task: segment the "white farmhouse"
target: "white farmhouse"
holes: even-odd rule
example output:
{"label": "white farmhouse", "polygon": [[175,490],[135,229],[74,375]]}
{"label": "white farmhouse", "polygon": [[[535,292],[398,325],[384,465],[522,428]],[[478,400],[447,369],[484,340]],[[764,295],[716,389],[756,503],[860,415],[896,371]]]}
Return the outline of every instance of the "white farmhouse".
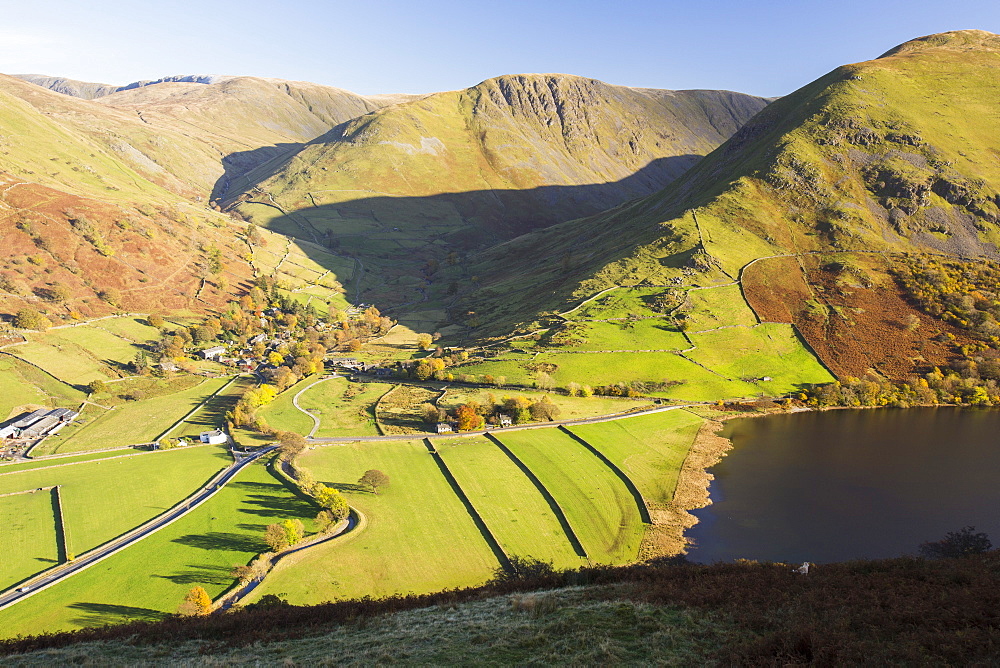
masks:
{"label": "white farmhouse", "polygon": [[229,442],[228,435],[220,429],[207,432],[202,432],[200,435],[200,442],[214,445],[225,444]]}
{"label": "white farmhouse", "polygon": [[224,346],[216,346],[200,351],[203,358],[207,360],[217,360],[219,357],[227,352],[227,348]]}

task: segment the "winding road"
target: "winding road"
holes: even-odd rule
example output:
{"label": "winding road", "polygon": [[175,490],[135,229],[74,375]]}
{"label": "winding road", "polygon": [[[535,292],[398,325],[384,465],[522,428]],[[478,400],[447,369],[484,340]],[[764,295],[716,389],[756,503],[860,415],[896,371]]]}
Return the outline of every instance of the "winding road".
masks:
{"label": "winding road", "polygon": [[71,562],[57,566],[12,590],[0,594],[0,610],[10,606],[60,582],[65,579],[88,568],[167,526],[195,509],[213,496],[246,466],[263,456],[277,449],[277,446],[269,446],[242,458],[237,457],[237,461],[216,475],[207,483],[192,495],[166,512],[127,533],[84,554]]}
{"label": "winding road", "polygon": [[316,432],[320,427],[320,419],[310,412],[299,406],[298,401],[300,396],[316,385],[329,379],[338,377],[336,373],[332,375],[322,378],[312,383],[297,393],[292,400],[293,405],[296,409],[310,417],[314,423],[312,428],[306,437],[308,439],[313,439]]}

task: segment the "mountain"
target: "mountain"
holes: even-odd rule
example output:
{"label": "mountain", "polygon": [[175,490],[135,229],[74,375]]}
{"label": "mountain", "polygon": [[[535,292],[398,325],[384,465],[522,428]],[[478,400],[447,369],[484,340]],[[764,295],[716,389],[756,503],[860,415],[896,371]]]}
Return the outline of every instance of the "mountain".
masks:
{"label": "mountain", "polygon": [[[655,191],[683,173],[768,103],[766,99],[725,91],[674,91],[628,88],[574,76],[533,74],[498,77],[464,90],[441,93],[385,108],[342,124],[314,140],[288,160],[276,160],[259,167],[237,201],[240,213],[260,223],[379,263],[411,285],[415,274],[400,267],[413,260],[440,262],[451,254],[504,241],[526,231],[591,214]],[[397,303],[410,298],[397,291],[390,299]],[[392,257],[405,247],[407,258]],[[370,298],[389,296],[391,288]]]}
{"label": "mountain", "polygon": [[119,91],[122,87],[109,84],[86,82],[67,78],[37,74],[15,74],[14,77],[65,95],[89,100],[104,96]]}
{"label": "mountain", "polygon": [[[214,83],[171,81],[133,87],[90,100],[65,95],[14,77],[0,75],[0,123],[3,191],[0,199],[10,214],[0,223],[5,249],[0,307],[9,314],[27,305],[44,311],[54,318],[99,315],[114,309],[209,309],[251,274],[245,244],[236,232],[246,228],[207,208],[213,189],[272,156],[295,152],[307,141],[343,121],[413,96],[364,98],[347,91],[306,83],[231,76]],[[226,281],[208,280],[209,255],[218,252],[227,256]],[[73,296],[68,300],[48,299],[54,292]]]}
{"label": "mountain", "polygon": [[[1000,236],[1000,167],[995,159],[1000,149],[1000,36],[981,31],[958,31],[909,41],[875,60],[843,66],[765,108],[712,153],[661,192],[602,214],[537,231],[486,251],[469,261],[469,272],[482,279],[453,309],[455,313],[476,312],[482,336],[507,332],[519,315],[525,332],[540,313],[556,311],[614,285],[719,284],[738,281],[747,300],[762,319],[793,323],[829,367],[842,376],[861,375],[872,369],[895,377],[947,358],[949,346],[934,341],[932,334],[955,336],[948,325],[911,337],[899,322],[918,316],[892,276],[908,254],[997,259]],[[518,295],[518,314],[508,306],[513,294]]]}
{"label": "mountain", "polygon": [[36,74],[16,74],[12,76],[20,79],[66,95],[91,100],[117,92],[169,82],[184,82],[204,84],[211,84],[220,82],[232,77],[221,77],[213,75],[175,75],[152,80],[145,80],[133,82],[122,86],[81,81],[67,78]]}

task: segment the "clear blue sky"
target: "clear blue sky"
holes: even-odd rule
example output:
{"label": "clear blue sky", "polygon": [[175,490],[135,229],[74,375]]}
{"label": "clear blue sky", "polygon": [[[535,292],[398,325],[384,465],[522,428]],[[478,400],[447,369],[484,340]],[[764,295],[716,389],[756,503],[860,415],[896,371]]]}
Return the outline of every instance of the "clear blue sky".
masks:
{"label": "clear blue sky", "polygon": [[338,0],[200,0],[0,0],[0,72],[49,74],[116,84],[174,74],[243,74],[318,82],[363,93],[426,92],[464,88],[501,73],[558,72],[592,77],[614,84],[660,88],[720,88],[770,96],[786,94],[841,64],[873,58],[900,42],[929,33],[973,27],[1000,33],[999,0],[845,0],[692,0],[688,1],[496,0],[489,2],[441,0],[368,0],[345,2]]}

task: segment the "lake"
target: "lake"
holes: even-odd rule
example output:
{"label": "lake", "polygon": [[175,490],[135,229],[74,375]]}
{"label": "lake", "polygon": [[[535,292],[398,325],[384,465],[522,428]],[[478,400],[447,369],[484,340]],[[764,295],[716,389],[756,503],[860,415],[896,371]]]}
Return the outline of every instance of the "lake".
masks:
{"label": "lake", "polygon": [[709,488],[713,505],[694,511],[700,522],[686,533],[697,542],[688,555],[694,562],[709,563],[740,558],[794,563],[892,557],[916,553],[919,544],[971,524],[989,535],[995,546],[1000,546],[1000,409],[913,408],[808,412],[727,421],[721,434],[733,441],[734,448],[710,472],[716,477]]}

